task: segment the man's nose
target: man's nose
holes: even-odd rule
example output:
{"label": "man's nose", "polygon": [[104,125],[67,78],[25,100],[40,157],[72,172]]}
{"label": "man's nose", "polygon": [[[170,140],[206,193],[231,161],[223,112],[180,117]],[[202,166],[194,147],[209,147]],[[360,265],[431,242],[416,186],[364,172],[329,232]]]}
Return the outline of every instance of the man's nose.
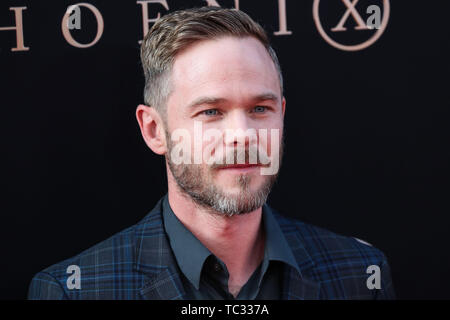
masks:
{"label": "man's nose", "polygon": [[225,145],[245,145],[247,148],[250,142],[249,139],[256,134],[255,128],[251,127],[251,122],[247,115],[245,111],[241,110],[236,110],[229,113],[225,122],[224,123],[224,141]]}

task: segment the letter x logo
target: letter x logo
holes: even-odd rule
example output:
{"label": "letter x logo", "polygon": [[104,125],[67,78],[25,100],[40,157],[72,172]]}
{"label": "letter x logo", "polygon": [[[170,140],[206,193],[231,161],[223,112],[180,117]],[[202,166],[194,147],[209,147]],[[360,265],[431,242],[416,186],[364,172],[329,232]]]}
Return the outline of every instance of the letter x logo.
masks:
{"label": "letter x logo", "polygon": [[350,0],[341,0],[347,8],[346,12],[345,13],[342,17],[337,26],[331,29],[334,32],[340,31],[344,31],[348,30],[343,26],[351,14],[357,24],[358,25],[354,28],[357,30],[362,30],[369,29],[365,23],[361,16],[358,12],[355,7],[359,1],[360,0],[353,0],[353,2],[350,2]]}
{"label": "letter x logo", "polygon": [[[329,6],[332,0],[322,1],[322,6],[320,0],[314,0],[313,7],[313,18],[319,33],[326,42],[335,48],[346,51],[356,51],[365,49],[375,43],[382,35],[386,28],[390,17],[390,0],[377,0],[383,4],[383,15],[381,20],[380,17],[380,13],[381,11],[379,6],[372,4],[365,8],[364,12],[368,13],[375,12],[372,19],[372,15],[366,24],[363,18],[356,8],[360,0],[340,0],[345,7],[347,9],[341,17],[340,12],[338,17],[340,19],[337,25],[333,28],[325,30],[321,20],[335,21],[334,10],[326,10],[326,15],[321,16],[319,8],[324,6]],[[356,23],[354,30],[360,31],[365,30],[371,30],[376,29],[376,31],[372,33],[368,33],[369,38],[366,40],[358,44],[348,44],[340,43],[336,33],[337,32],[347,31],[347,28],[343,27],[350,17],[351,16]],[[325,26],[330,24],[325,22]],[[349,38],[353,37],[350,33]]]}

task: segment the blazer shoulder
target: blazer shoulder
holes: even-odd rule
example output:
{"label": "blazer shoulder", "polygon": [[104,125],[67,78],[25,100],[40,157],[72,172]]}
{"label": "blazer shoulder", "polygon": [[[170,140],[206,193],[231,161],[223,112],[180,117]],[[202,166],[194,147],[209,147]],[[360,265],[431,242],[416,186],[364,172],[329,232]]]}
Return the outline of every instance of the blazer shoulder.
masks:
{"label": "blazer shoulder", "polygon": [[139,291],[146,280],[145,273],[138,269],[139,256],[141,252],[146,250],[145,254],[154,249],[143,249],[144,239],[152,239],[151,243],[161,244],[158,240],[164,234],[162,226],[161,207],[162,199],[160,199],[152,210],[137,223],[119,232],[74,256],[51,266],[36,274],[31,281],[28,295],[28,299],[140,299]]}
{"label": "blazer shoulder", "polygon": [[[135,233],[144,219],[140,222],[117,233],[74,256],[54,264],[35,274],[31,281],[28,292],[28,299],[70,299],[83,298],[87,299],[94,298],[100,299],[105,292],[105,285],[112,283],[117,279],[128,277],[133,274],[133,266],[135,259],[136,249],[135,242]],[[78,274],[82,290],[70,290],[73,289],[80,289],[76,287],[70,289],[69,282],[75,285],[77,280],[75,278]],[[97,294],[97,297],[91,297],[91,293]],[[107,300],[111,296],[104,296]]]}
{"label": "blazer shoulder", "polygon": [[[135,238],[136,225],[133,225],[88,248],[76,255],[53,265],[42,271],[51,274],[57,274],[61,268],[66,269],[68,265],[88,266],[98,264],[119,263],[123,260],[127,260],[132,257]],[[117,259],[113,260],[113,255]]]}
{"label": "blazer shoulder", "polygon": [[[395,294],[392,282],[390,268],[385,254],[379,249],[364,241],[354,237],[342,235],[314,225],[293,218],[289,218],[276,213],[280,226],[298,261],[300,266],[304,266],[302,271],[307,277],[320,284],[322,298],[327,299],[395,299]],[[371,284],[367,284],[376,273],[380,282],[375,284],[377,290],[371,290]]]}
{"label": "blazer shoulder", "polygon": [[358,238],[339,234],[323,228],[301,221],[297,219],[284,216],[276,212],[277,219],[283,232],[287,238],[292,237],[297,239],[308,253],[317,268],[323,268],[327,265],[344,266],[349,264],[366,266],[375,265],[382,265],[387,263],[385,254],[379,249],[367,242]]}

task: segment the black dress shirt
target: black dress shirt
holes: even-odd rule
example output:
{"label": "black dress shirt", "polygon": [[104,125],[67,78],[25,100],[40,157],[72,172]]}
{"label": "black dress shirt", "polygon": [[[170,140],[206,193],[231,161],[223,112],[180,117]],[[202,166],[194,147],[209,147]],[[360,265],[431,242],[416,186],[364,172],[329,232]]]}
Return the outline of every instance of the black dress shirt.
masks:
{"label": "black dress shirt", "polygon": [[281,295],[284,265],[289,265],[300,271],[293,254],[277,222],[273,216],[269,207],[265,204],[262,209],[262,221],[265,234],[265,246],[263,260],[248,280],[240,290],[235,299],[229,291],[228,286],[229,274],[226,265],[199,241],[182,223],[173,212],[168,201],[167,193],[163,201],[163,213],[164,227],[168,236],[170,244],[182,275],[182,282],[187,294],[187,299],[205,300],[224,299],[253,300],[280,299]]}

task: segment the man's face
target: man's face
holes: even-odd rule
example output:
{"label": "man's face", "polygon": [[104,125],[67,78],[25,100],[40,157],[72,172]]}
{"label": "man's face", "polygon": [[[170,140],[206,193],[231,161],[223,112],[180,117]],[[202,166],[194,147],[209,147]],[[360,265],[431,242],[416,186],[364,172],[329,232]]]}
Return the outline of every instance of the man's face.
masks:
{"label": "man's face", "polygon": [[[167,102],[167,130],[168,151],[166,157],[171,173],[182,190],[190,196],[196,203],[227,215],[247,213],[255,210],[263,205],[276,178],[278,169],[270,175],[262,174],[260,160],[263,155],[278,157],[277,162],[281,163],[283,123],[285,101],[281,95],[278,74],[274,64],[263,45],[254,38],[241,38],[225,37],[220,39],[203,41],[195,44],[178,54],[174,62],[171,78],[172,90]],[[173,163],[175,144],[188,142],[182,140],[190,140],[190,144],[184,144],[190,151],[191,164],[182,163],[177,165]],[[189,139],[173,141],[174,133],[181,131],[189,134]],[[258,161],[250,165],[249,152],[260,150]],[[233,156],[240,152],[246,155],[244,164],[236,167],[239,158]],[[206,163],[206,153],[216,160],[221,159],[222,163]],[[248,129],[254,129],[258,140],[249,139]],[[267,140],[267,147],[254,148],[262,139]],[[215,137],[205,138],[205,132],[215,130]],[[201,162],[194,161],[195,153],[200,151]],[[275,140],[270,135],[276,131]],[[227,154],[234,161],[227,161]]]}

